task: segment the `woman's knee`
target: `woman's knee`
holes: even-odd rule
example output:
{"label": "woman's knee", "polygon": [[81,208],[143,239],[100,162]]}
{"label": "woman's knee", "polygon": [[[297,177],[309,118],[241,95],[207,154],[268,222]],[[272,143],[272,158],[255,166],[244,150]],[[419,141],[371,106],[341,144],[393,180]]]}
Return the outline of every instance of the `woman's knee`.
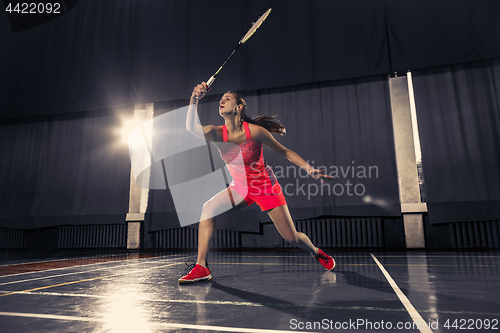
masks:
{"label": "woman's knee", "polygon": [[212,200],[210,200],[206,201],[203,205],[203,210],[205,211],[211,209],[209,208],[213,206],[213,205],[211,201]]}
{"label": "woman's knee", "polygon": [[217,203],[213,200],[211,199],[204,203],[202,213],[202,215],[208,218],[214,217],[217,207]]}
{"label": "woman's knee", "polygon": [[296,244],[300,243],[299,236],[299,234],[297,233],[292,233],[284,235],[283,234],[283,238],[287,241],[291,243]]}

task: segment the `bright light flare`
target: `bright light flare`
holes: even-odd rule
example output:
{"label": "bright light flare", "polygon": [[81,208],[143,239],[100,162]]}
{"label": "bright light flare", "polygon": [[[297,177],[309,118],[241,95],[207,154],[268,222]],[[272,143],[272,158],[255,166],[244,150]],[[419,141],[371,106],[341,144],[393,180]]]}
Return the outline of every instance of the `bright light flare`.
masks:
{"label": "bright light flare", "polygon": [[138,120],[134,119],[127,119],[129,120],[124,121],[124,123],[121,130],[121,141],[126,144],[130,143],[129,142],[129,137],[132,132],[138,127],[141,126],[142,122]]}
{"label": "bright light flare", "polygon": [[384,200],[376,197],[372,197],[368,195],[366,195],[363,198],[363,200],[365,203],[369,203],[374,204],[380,206],[386,206],[387,204],[388,203]]}

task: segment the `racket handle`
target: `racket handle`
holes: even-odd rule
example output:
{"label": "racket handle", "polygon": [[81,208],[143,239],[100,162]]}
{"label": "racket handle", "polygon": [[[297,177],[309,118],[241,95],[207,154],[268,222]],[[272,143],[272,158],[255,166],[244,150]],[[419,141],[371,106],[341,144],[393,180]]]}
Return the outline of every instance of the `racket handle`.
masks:
{"label": "racket handle", "polygon": [[[212,76],[207,82],[207,86],[210,87],[211,85],[215,80],[215,76]],[[195,96],[195,97],[197,100],[202,99],[198,96]]]}
{"label": "racket handle", "polygon": [[215,78],[213,75],[207,82],[207,86],[210,87],[215,80]]}

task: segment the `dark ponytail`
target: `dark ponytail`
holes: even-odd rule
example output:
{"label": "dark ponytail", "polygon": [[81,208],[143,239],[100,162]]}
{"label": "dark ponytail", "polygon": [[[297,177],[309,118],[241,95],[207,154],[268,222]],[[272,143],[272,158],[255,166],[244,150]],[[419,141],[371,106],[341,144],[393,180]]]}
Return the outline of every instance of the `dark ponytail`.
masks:
{"label": "dark ponytail", "polygon": [[260,115],[253,119],[249,117],[246,113],[246,102],[237,94],[233,92],[229,91],[229,93],[232,93],[236,99],[238,105],[243,105],[243,109],[241,111],[241,117],[243,121],[261,126],[267,130],[272,133],[283,135],[286,133],[286,129],[275,116]]}

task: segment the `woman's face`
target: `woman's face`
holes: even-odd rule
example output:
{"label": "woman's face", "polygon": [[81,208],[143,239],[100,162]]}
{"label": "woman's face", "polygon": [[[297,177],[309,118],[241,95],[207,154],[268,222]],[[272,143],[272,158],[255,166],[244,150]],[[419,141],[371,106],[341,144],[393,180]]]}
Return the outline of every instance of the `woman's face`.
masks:
{"label": "woman's face", "polygon": [[222,96],[222,97],[219,104],[219,111],[220,115],[227,114],[234,114],[234,113],[238,108],[237,100],[236,100],[235,96],[231,93],[227,93]]}

